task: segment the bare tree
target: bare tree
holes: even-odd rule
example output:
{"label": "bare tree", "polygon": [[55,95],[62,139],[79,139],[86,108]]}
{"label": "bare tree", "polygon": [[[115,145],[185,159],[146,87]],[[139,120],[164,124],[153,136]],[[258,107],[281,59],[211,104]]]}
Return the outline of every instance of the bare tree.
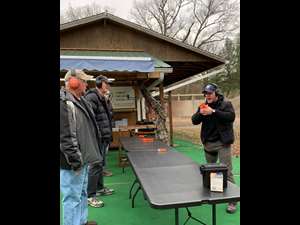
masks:
{"label": "bare tree", "polygon": [[200,48],[206,45],[216,42],[224,41],[228,34],[228,33],[232,32],[238,28],[234,24],[235,20],[238,15],[239,6],[236,1],[224,0],[193,0],[192,3],[193,15],[195,19],[195,27],[194,32],[192,36],[190,34],[192,42],[190,43],[195,47]]}
{"label": "bare tree", "polygon": [[175,37],[184,27],[184,23],[185,21],[181,19],[180,13],[183,8],[188,4],[189,4],[188,0],[146,0],[144,1],[134,1],[133,8],[130,13],[133,20],[137,23],[150,29],[158,32],[166,36]]}
{"label": "bare tree", "polygon": [[94,2],[83,6],[73,7],[70,3],[67,9],[60,17],[60,21],[61,25],[63,23],[72,21],[87,17],[95,15],[101,13],[105,11],[112,13],[116,10],[107,6],[103,7],[100,5]]}
{"label": "bare tree", "polygon": [[138,2],[134,1],[134,6],[131,12],[131,16],[135,22],[150,29],[158,32],[166,36],[172,37],[198,48],[202,48],[214,52],[216,52],[223,48],[218,46],[219,43],[224,43],[226,38],[239,27],[239,0],[143,0]]}
{"label": "bare tree", "polygon": [[226,97],[232,97],[239,93],[240,87],[240,34],[238,33],[234,38],[233,40],[232,40],[228,38],[226,39],[224,48],[222,50],[222,56],[226,59],[225,70],[216,76],[212,77],[209,82],[213,82],[222,86],[222,90]]}

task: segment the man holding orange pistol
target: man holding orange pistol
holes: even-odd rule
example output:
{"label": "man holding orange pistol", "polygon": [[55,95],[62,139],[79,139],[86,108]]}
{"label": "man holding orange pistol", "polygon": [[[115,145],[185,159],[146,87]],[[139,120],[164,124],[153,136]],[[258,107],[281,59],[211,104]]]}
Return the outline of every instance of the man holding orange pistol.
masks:
{"label": "man holding orange pistol", "polygon": [[[235,119],[235,114],[234,109],[230,101],[225,101],[223,95],[221,94],[217,85],[212,83],[210,83],[204,86],[203,92],[205,99],[205,103],[201,104],[200,105],[196,113],[192,117],[192,123],[195,125],[202,123],[201,134],[201,140],[204,147],[205,155],[207,163],[216,163],[219,157],[220,162],[225,164],[228,168],[228,180],[235,184],[232,172],[231,151],[231,145],[234,141],[233,123]],[[234,213],[236,210],[236,202],[228,203],[227,210],[228,213]]]}

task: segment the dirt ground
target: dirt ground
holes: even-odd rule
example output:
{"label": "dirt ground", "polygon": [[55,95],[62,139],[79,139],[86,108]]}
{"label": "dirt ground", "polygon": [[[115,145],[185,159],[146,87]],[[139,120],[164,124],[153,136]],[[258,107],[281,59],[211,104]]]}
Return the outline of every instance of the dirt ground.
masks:
{"label": "dirt ground", "polygon": [[[197,144],[201,143],[200,138],[200,131],[201,125],[192,125],[190,117],[177,117],[173,119],[174,138],[178,138],[185,139]],[[231,100],[231,101],[235,109],[236,114],[236,118],[234,124],[235,141],[233,145],[232,146],[232,154],[235,155],[240,155],[240,98],[239,96],[237,97]]]}

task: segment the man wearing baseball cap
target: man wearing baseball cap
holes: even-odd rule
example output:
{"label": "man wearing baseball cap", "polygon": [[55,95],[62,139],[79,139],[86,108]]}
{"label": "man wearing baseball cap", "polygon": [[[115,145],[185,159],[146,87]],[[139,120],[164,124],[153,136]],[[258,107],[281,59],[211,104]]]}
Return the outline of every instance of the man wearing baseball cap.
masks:
{"label": "man wearing baseball cap", "polygon": [[210,83],[206,85],[205,84],[203,91],[202,92],[203,94],[207,93],[211,93],[216,92],[217,88],[217,85]]}
{"label": "man wearing baseball cap", "polygon": [[102,159],[99,151],[100,145],[101,135],[98,130],[93,111],[90,105],[83,96],[87,86],[87,81],[93,78],[80,70],[74,70],[72,69],[65,74],[65,87],[62,87],[60,94],[60,189],[63,196],[63,217],[64,225],[97,225],[97,223],[93,221],[87,221],[88,213],[87,191],[88,179],[88,164],[100,163]]}
{"label": "man wearing baseball cap", "polygon": [[[70,86],[72,90],[72,91],[77,90],[80,83],[76,81],[83,81],[84,84],[87,84],[87,81],[92,79],[94,77],[92,76],[87,74],[81,70],[75,69],[70,69],[65,75],[65,82],[69,82]],[[86,86],[85,88],[80,88],[85,90],[86,90]]]}
{"label": "man wearing baseball cap", "polygon": [[[235,112],[233,107],[230,101],[225,101],[223,96],[220,91],[217,85],[213,83],[208,83],[210,84],[205,85],[202,92],[205,98],[205,103],[204,107],[199,107],[196,112],[192,117],[192,123],[195,125],[202,123],[201,132],[201,141],[204,146],[205,155],[207,163],[216,163],[219,157],[220,162],[225,164],[228,168],[228,180],[235,184],[232,172],[231,151],[231,144],[233,144],[234,140],[233,123],[235,119]],[[227,210],[228,213],[234,213],[236,210],[236,202],[228,203]]]}
{"label": "man wearing baseball cap", "polygon": [[96,196],[100,195],[104,196],[113,194],[114,190],[105,186],[103,176],[110,176],[113,174],[109,172],[104,173],[104,169],[106,165],[106,156],[110,143],[112,139],[112,110],[106,97],[109,92],[110,87],[109,84],[110,83],[107,77],[103,75],[96,76],[96,88],[91,89],[86,93],[85,97],[91,104],[102,139],[101,140],[101,148],[99,149],[103,158],[102,163],[92,165],[89,172],[88,197],[88,204],[93,207],[100,207],[104,206],[104,202],[101,200],[96,198]]}

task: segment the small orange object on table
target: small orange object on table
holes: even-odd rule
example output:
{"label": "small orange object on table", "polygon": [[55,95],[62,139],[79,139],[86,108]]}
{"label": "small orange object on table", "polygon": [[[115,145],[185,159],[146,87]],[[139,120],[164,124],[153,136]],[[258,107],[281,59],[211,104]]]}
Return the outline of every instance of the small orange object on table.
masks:
{"label": "small orange object on table", "polygon": [[145,143],[153,142],[154,140],[154,138],[142,138],[142,141]]}
{"label": "small orange object on table", "polygon": [[158,148],[158,152],[167,152],[167,149],[165,148]]}

